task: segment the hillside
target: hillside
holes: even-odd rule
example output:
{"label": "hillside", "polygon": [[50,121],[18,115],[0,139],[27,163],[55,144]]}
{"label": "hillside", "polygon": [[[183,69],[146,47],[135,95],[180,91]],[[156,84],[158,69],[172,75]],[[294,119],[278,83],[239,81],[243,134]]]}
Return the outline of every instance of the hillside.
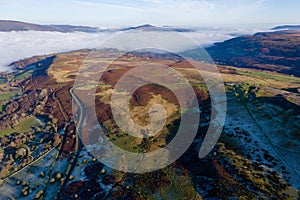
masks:
{"label": "hillside", "polygon": [[[238,67],[259,69],[277,72],[300,77],[300,31],[279,31],[277,32],[258,33],[251,36],[247,36],[239,37],[225,41],[226,42],[217,43],[210,47],[206,48],[207,51],[216,63]],[[197,60],[199,56],[197,54],[198,50],[194,49],[183,53],[188,56]]]}
{"label": "hillside", "polygon": [[6,20],[0,20],[0,32],[20,31],[26,31],[30,30],[35,31],[48,31],[67,32],[73,32],[77,31],[84,32],[97,32],[98,30],[98,28],[90,27],[86,26],[82,26],[62,25],[41,25],[30,23],[16,21]]}
{"label": "hillside", "polygon": [[61,32],[65,33],[70,32],[85,32],[89,33],[102,32],[109,32],[128,31],[132,30],[145,31],[154,31],[158,32],[161,31],[166,32],[164,31],[186,32],[194,32],[195,30],[191,28],[182,28],[167,26],[159,27],[147,24],[136,26],[120,28],[112,28],[102,29],[94,27],[84,26],[62,25],[42,25],[36,24],[17,21],[5,20],[0,20],[0,32],[21,31],[40,31]]}
{"label": "hillside", "polygon": [[[300,79],[282,74],[263,72],[252,69],[244,69],[228,66],[218,66],[225,83],[228,104],[226,120],[221,137],[211,153],[203,159],[199,159],[198,152],[209,124],[211,108],[209,94],[203,80],[187,62],[175,56],[137,53],[126,54],[116,59],[104,73],[93,96],[90,92],[90,85],[74,85],[77,71],[91,50],[83,50],[46,56],[30,58],[13,63],[17,69],[14,73],[2,74],[0,86],[1,102],[0,120],[1,154],[0,179],[1,199],[31,199],[43,197],[50,199],[111,199],[231,199],[238,198],[295,199],[299,198],[299,164],[300,140],[298,132],[300,121],[299,112],[300,100],[299,95]],[[81,125],[92,120],[91,116],[84,114],[89,110],[96,110],[97,120],[104,129],[109,140],[123,149],[134,152],[153,151],[166,145],[174,136],[180,122],[178,101],[174,94],[164,87],[153,84],[145,85],[134,92],[130,101],[130,116],[141,126],[150,122],[149,111],[152,104],[161,104],[167,111],[166,124],[158,134],[146,140],[132,137],[117,126],[113,118],[110,101],[113,88],[122,75],[142,63],[150,62],[158,64],[165,64],[179,72],[190,81],[199,103],[199,108],[185,112],[190,115],[197,110],[201,111],[199,124],[187,124],[191,127],[199,127],[197,135],[189,149],[175,162],[160,170],[142,174],[123,173],[103,165],[93,153],[98,150],[101,156],[108,156],[106,148],[97,149],[97,141],[104,136],[95,131],[94,127]],[[109,58],[119,52],[115,51],[99,51],[95,57],[83,65],[109,62]],[[98,68],[91,68],[84,74],[88,79],[95,74]],[[93,99],[96,105],[87,104],[82,105],[81,100]],[[158,157],[151,164],[164,161],[164,158]],[[205,73],[209,73],[210,65],[204,64]],[[126,157],[119,162],[126,167]],[[88,140],[92,145],[83,145]],[[74,105],[75,113],[72,109],[72,100]],[[80,90],[74,93],[74,87]]]}
{"label": "hillside", "polygon": [[300,30],[300,25],[281,25],[279,26],[275,26],[277,27],[272,28],[272,30]]}

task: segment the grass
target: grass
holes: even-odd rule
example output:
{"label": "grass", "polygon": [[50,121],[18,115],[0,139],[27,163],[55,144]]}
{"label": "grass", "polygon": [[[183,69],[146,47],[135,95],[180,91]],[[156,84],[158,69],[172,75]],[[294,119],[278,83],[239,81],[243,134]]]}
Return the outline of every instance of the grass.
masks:
{"label": "grass", "polygon": [[191,200],[189,199],[198,200],[202,199],[196,190],[193,184],[191,177],[182,173],[181,171],[176,168],[170,167],[165,168],[154,172],[139,174],[134,174],[130,175],[130,179],[134,180],[133,185],[134,189],[146,199],[152,200],[157,199],[165,200],[169,199]]}
{"label": "grass", "polygon": [[222,77],[224,81],[224,82],[233,83],[235,84],[238,83],[246,84],[257,87],[267,87],[280,89],[289,88],[299,88],[300,80],[300,78],[286,75],[277,73],[274,73],[266,71],[259,71],[252,69],[242,69],[238,68],[230,67],[231,69],[236,71],[236,74],[224,73],[222,73]]}
{"label": "grass", "polygon": [[256,96],[257,97],[272,97],[276,95],[276,93],[263,89],[258,90],[255,94]]}
{"label": "grass", "polygon": [[169,186],[161,188],[159,192],[161,197],[161,199],[165,200],[170,199],[187,199],[185,200],[192,199],[198,200],[202,199],[195,189],[189,176],[184,175],[180,175],[175,172],[175,169],[169,168],[165,168],[164,170],[171,182]]}
{"label": "grass", "polygon": [[9,100],[14,97],[20,94],[20,91],[18,90],[14,90],[12,91],[1,93],[0,94],[0,102],[4,102]]}
{"label": "grass", "polygon": [[8,80],[6,78],[0,78],[0,84],[4,83]]}
{"label": "grass", "polygon": [[288,96],[287,95],[286,100],[294,104],[297,104],[298,103],[297,100]]}
{"label": "grass", "polygon": [[141,143],[141,139],[135,138],[129,135],[125,134],[112,134],[111,133],[110,138],[115,145],[119,147],[128,151],[135,152],[142,152],[142,148],[138,145]]}
{"label": "grass", "polygon": [[0,114],[4,109],[5,105],[0,105]]}
{"label": "grass", "polygon": [[26,71],[16,75],[14,78],[15,82],[17,80],[22,80],[28,78],[32,75],[33,71],[34,70],[28,70]]}
{"label": "grass", "polygon": [[273,79],[279,81],[288,82],[292,82],[298,84],[300,84],[300,79],[296,77],[290,76],[279,74],[263,72],[256,71],[238,70],[237,69],[237,73],[241,75],[244,75],[253,77],[257,77],[267,79]]}
{"label": "grass", "polygon": [[[281,199],[284,197],[287,197],[284,199],[298,199],[299,195],[296,189],[288,185],[288,184],[285,180],[281,178],[279,174],[267,168],[257,167],[258,164],[254,161],[252,161],[239,154],[233,150],[227,147],[223,144],[219,143],[220,153],[222,157],[228,158],[231,165],[235,167],[239,172],[238,176],[242,176],[244,180],[246,180],[253,187],[253,191],[257,192],[261,195],[266,195],[267,199],[269,197],[267,195],[271,194],[275,197]],[[256,196],[258,194],[253,194]],[[250,196],[251,192],[249,195]]]}
{"label": "grass", "polygon": [[76,75],[79,68],[82,65],[85,58],[88,54],[88,52],[70,52],[68,53],[58,54],[51,65],[48,69],[47,71],[48,75],[54,78],[57,82],[62,83],[67,82],[72,80],[73,79],[68,76],[75,75]]}
{"label": "grass", "polygon": [[9,135],[13,133],[24,133],[30,131],[32,128],[33,127],[41,126],[41,122],[36,118],[32,116],[30,117],[29,117],[20,122],[18,125],[13,128],[0,130],[0,137],[3,137],[5,135]]}

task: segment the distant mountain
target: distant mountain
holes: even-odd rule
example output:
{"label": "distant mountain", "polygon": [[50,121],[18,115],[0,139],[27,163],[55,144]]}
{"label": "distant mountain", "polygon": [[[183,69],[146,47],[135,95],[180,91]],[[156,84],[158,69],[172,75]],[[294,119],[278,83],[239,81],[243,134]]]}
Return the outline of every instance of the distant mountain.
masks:
{"label": "distant mountain", "polygon": [[47,26],[57,31],[64,32],[77,32],[75,31],[82,32],[86,32],[91,33],[100,31],[99,30],[99,29],[95,27],[84,26],[80,26],[64,25],[49,25]]}
{"label": "distant mountain", "polygon": [[1,32],[20,31],[26,31],[30,30],[37,31],[48,31],[67,32],[73,32],[77,31],[82,32],[98,32],[99,30],[98,28],[85,26],[81,26],[63,25],[41,25],[30,23],[16,21],[4,20],[0,20],[0,30]]}
{"label": "distant mountain", "polygon": [[148,24],[144,24],[146,25],[134,26],[136,27],[131,27],[120,29],[120,31],[136,30],[149,31],[166,31],[183,32],[193,32],[196,30],[187,28],[181,28],[169,26],[159,27]]}
{"label": "distant mountain", "polygon": [[[300,77],[300,31],[293,30],[295,31],[280,31],[274,32],[258,33],[252,36],[244,36],[231,39],[221,43],[217,43],[213,46],[206,48],[207,51],[215,62],[220,64],[241,67],[253,68],[266,70],[279,72]],[[198,60],[201,58],[201,49],[195,49],[182,53],[186,56]]]}
{"label": "distant mountain", "polygon": [[96,27],[83,26],[63,25],[41,25],[30,23],[16,21],[6,20],[0,20],[0,32],[21,31],[26,31],[30,30],[37,31],[53,31],[66,33],[69,32],[85,32],[89,33],[100,32],[110,32],[127,31],[131,30],[152,31],[165,31],[186,32],[192,32],[196,31],[194,29],[186,28],[180,28],[168,26],[162,27],[158,27],[151,25],[148,24],[137,26],[121,28],[114,28],[100,29]]}
{"label": "distant mountain", "polygon": [[119,29],[124,31],[131,30],[148,30],[146,31],[155,29],[158,27],[149,24],[145,24],[143,25],[132,27],[130,27]]}
{"label": "distant mountain", "polygon": [[280,25],[282,26],[277,26],[272,29],[273,30],[300,30],[300,25]]}

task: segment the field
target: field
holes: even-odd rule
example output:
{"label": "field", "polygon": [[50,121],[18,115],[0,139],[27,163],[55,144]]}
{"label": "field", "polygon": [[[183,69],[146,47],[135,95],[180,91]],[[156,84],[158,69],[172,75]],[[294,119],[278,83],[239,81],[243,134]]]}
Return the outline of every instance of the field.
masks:
{"label": "field", "polygon": [[300,82],[299,78],[292,76],[275,73],[252,70],[253,71],[239,69],[238,71],[237,69],[237,73],[244,76],[260,78],[267,79],[271,79],[277,81],[285,82],[287,83],[291,83],[300,84]]}
{"label": "field", "polygon": [[0,103],[3,102],[7,101],[14,97],[18,95],[20,95],[20,91],[18,90],[14,90],[12,91],[0,93]]}
{"label": "field", "polygon": [[9,135],[13,133],[24,133],[29,131],[33,128],[35,127],[39,127],[41,124],[41,122],[36,118],[32,116],[33,117],[29,117],[20,122],[18,125],[13,128],[9,129],[6,129],[0,130],[0,137],[3,137],[5,135]]}
{"label": "field", "polygon": [[33,71],[34,70],[29,70],[27,71],[26,71],[17,75],[14,80],[23,80],[28,78],[32,75]]}
{"label": "field", "polygon": [[8,80],[6,78],[0,78],[0,84],[4,83]]}

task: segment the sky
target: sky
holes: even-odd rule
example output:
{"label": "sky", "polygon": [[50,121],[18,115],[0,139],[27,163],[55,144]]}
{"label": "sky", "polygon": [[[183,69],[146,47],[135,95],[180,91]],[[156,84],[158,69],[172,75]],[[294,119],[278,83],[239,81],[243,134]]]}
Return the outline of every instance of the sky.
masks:
{"label": "sky", "polygon": [[196,0],[139,0],[135,1],[123,0],[50,0],[46,1],[36,0],[0,0],[0,19],[15,20],[43,24],[63,24],[86,25],[98,27],[112,27],[141,25],[146,23],[160,26],[164,25],[183,26],[193,26],[242,25],[248,25],[271,24],[275,25],[284,24],[300,24],[300,0]]}

